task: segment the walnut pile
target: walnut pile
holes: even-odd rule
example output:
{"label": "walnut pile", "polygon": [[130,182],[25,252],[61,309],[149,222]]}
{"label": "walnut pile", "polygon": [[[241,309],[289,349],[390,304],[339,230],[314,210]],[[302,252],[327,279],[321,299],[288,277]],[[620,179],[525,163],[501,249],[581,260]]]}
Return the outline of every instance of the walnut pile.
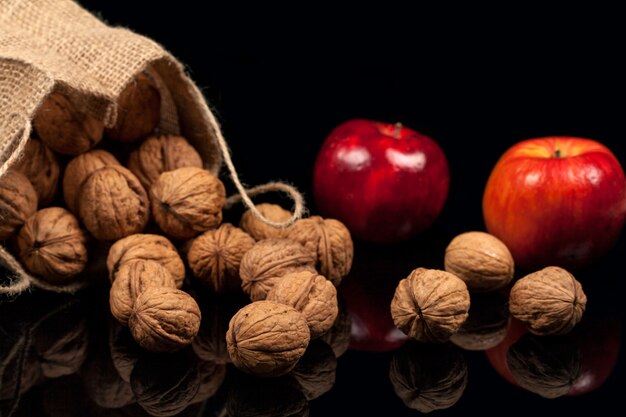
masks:
{"label": "walnut pile", "polygon": [[353,243],[349,231],[340,221],[332,219],[324,219],[319,216],[312,216],[305,219],[301,219],[288,229],[287,237],[302,244],[315,258],[318,271],[337,286],[351,269],[354,252]]}
{"label": "walnut pile", "polygon": [[222,211],[225,201],[225,191],[223,183],[216,177],[208,171],[194,167],[186,167],[163,173],[150,188],[150,197],[154,219],[167,236],[177,239],[189,239],[207,230],[215,228],[222,222]]}
{"label": "walnut pile", "polygon": [[467,232],[455,237],[447,247],[445,253],[445,270],[464,280],[470,291],[489,291],[501,288],[509,284],[513,278],[514,272],[514,262],[511,254],[505,244],[492,235],[482,232]]}
{"label": "walnut pile", "polygon": [[217,293],[237,291],[241,289],[241,280],[239,276],[239,270],[242,259],[246,252],[251,249],[255,242],[253,238],[245,232],[228,223],[224,223],[217,229],[208,231],[194,239],[187,254],[188,263],[196,279],[208,288]]}
{"label": "walnut pile", "polygon": [[0,240],[8,239],[17,233],[25,222],[29,218],[37,211],[37,194],[30,182],[24,175],[16,171],[10,170],[0,178]]}
{"label": "walnut pile", "polygon": [[301,244],[285,239],[267,239],[258,242],[242,257],[240,268],[240,275],[242,282],[242,289],[254,301],[262,300],[266,298],[269,291],[275,284],[279,280],[287,274],[304,270],[315,271],[315,261],[311,254]]}
{"label": "walnut pile", "polygon": [[63,177],[63,196],[68,209],[74,213],[78,213],[78,197],[80,188],[85,181],[92,173],[101,168],[112,165],[120,165],[117,159],[110,153],[104,150],[96,149],[77,156],[70,161],[65,169]]}
{"label": "walnut pile", "polygon": [[84,270],[87,260],[86,235],[81,229],[77,219],[67,210],[57,207],[51,207],[38,211],[26,221],[19,234],[17,240],[20,258],[26,268],[32,273],[52,284],[64,284],[72,280],[72,278]]}
{"label": "walnut pile", "polygon": [[234,315],[230,322],[226,337],[228,351],[232,361],[238,368],[248,373],[260,376],[277,376],[285,374],[293,369],[306,350],[310,339],[309,330],[305,317],[300,313],[291,307],[269,301],[258,301],[245,306]]}
{"label": "walnut pile", "polygon": [[538,335],[547,335],[564,334],[570,331],[580,321],[585,310],[587,299],[580,283],[567,271],[558,267],[548,267],[530,274],[516,282],[510,292],[509,309],[512,316],[525,323],[531,332]]}
{"label": "walnut pile", "polygon": [[[245,231],[257,241],[272,238],[285,238],[288,230],[279,228],[266,224],[256,217],[251,210],[246,210],[243,214],[240,221],[239,227]],[[289,220],[292,216],[290,212],[275,204],[263,203],[256,205],[257,210],[268,219],[275,222],[284,222]]]}
{"label": "walnut pile", "polygon": [[268,293],[267,300],[291,306],[304,315],[310,330],[311,339],[317,338],[331,329],[338,315],[337,293],[335,287],[324,277],[312,271],[301,271],[288,274],[278,281]]}
{"label": "walnut pile", "polygon": [[45,206],[51,203],[54,198],[57,191],[60,173],[61,169],[56,155],[38,139],[30,138],[26,146],[23,157],[14,165],[14,169],[20,172],[27,177],[37,192],[39,207]]}
{"label": "walnut pile", "polygon": [[419,341],[438,342],[444,342],[457,332],[468,316],[470,304],[470,297],[465,283],[459,278],[445,271],[417,268],[408,277],[400,281],[394,295],[391,305],[391,312],[394,323],[402,331],[410,337]]}
{"label": "walnut pile", "polygon": [[203,162],[199,154],[189,143],[186,139],[180,136],[168,135],[162,135],[160,136],[152,136],[143,141],[139,148],[135,150],[130,154],[127,165],[130,170],[135,174],[146,190],[149,190],[151,186],[159,177],[162,173],[185,167],[192,167],[203,168]]}

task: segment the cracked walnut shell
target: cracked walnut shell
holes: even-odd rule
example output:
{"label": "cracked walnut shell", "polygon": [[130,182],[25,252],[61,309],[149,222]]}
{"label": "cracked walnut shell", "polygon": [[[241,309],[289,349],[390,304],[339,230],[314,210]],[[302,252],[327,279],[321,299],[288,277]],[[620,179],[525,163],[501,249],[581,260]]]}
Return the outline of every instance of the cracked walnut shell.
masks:
{"label": "cracked walnut shell", "polygon": [[[252,211],[248,209],[243,214],[240,221],[239,227],[252,236],[257,241],[272,238],[285,238],[288,229],[275,227],[265,223],[254,215]],[[255,206],[263,216],[272,221],[279,222],[286,222],[292,217],[291,213],[280,206],[275,204],[262,203]]]}
{"label": "cracked walnut shell", "polygon": [[69,211],[58,207],[50,207],[39,211],[29,218],[18,235],[17,241],[20,259],[29,271],[52,284],[65,284],[71,281],[73,277],[83,271],[87,262],[86,235],[80,228],[78,221]]}
{"label": "cracked walnut shell", "polygon": [[447,247],[445,253],[445,270],[464,280],[470,291],[489,291],[501,288],[510,283],[514,274],[514,263],[512,255],[504,243],[494,236],[483,232],[468,232],[456,236]]}
{"label": "cracked walnut shell", "polygon": [[89,177],[95,171],[106,166],[115,165],[120,165],[117,159],[110,153],[103,150],[98,149],[89,151],[74,158],[67,164],[63,177],[63,196],[68,209],[74,213],[78,213],[78,199],[79,191],[82,185]]}
{"label": "cracked walnut shell", "polygon": [[143,230],[149,219],[149,201],[145,191],[135,176],[127,169],[121,166],[111,165],[96,170],[81,186],[79,194],[79,217],[89,232],[98,240],[117,240],[129,235],[137,233]]}
{"label": "cracked walnut shell", "polygon": [[226,336],[228,351],[234,365],[245,372],[260,376],[279,376],[287,373],[293,369],[306,350],[310,339],[309,329],[304,316],[292,307],[269,301],[256,301],[242,308],[231,319]]}
{"label": "cracked walnut shell", "polygon": [[121,323],[127,325],[136,299],[146,288],[157,286],[175,288],[176,286],[175,282],[168,270],[157,262],[146,260],[132,260],[134,261],[123,263],[115,275],[115,279],[110,289],[109,302],[112,315]]}
{"label": "cracked walnut shell", "polygon": [[195,167],[186,167],[163,173],[153,185],[150,190],[150,196],[154,218],[158,225],[167,235],[177,239],[189,239],[202,232],[215,228],[222,222],[222,211],[225,201],[225,189],[223,184],[216,176],[205,170]]}
{"label": "cracked walnut shell", "polygon": [[14,169],[25,175],[29,180],[37,192],[38,199],[38,203],[40,207],[48,205],[54,198],[57,191],[60,172],[60,166],[56,155],[38,139],[30,138],[25,147],[24,155],[14,164]]}
{"label": "cracked walnut shell", "polygon": [[352,265],[354,249],[350,233],[343,223],[334,219],[324,219],[318,215],[298,220],[293,226],[288,229],[287,237],[302,244],[315,258],[318,271],[337,286],[350,270]]}
{"label": "cracked walnut shell", "polygon": [[268,239],[258,242],[243,256],[240,266],[240,275],[242,282],[242,289],[254,301],[266,299],[268,293],[278,280],[287,274],[304,270],[315,272],[315,261],[309,252],[301,245],[296,242],[285,239]]}
{"label": "cracked walnut shell", "polygon": [[22,226],[37,210],[37,195],[35,190],[29,180],[22,174],[16,171],[8,170],[0,179],[0,240],[8,239],[14,235]]}
{"label": "cracked walnut shell", "polygon": [[218,293],[241,290],[241,280],[239,276],[239,269],[241,260],[246,252],[251,249],[255,242],[250,235],[228,223],[224,223],[217,229],[207,231],[193,240],[187,255],[189,265],[195,277],[205,286]]}
{"label": "cracked walnut shell", "polygon": [[311,339],[317,338],[331,329],[337,317],[338,313],[337,291],[330,281],[313,271],[301,271],[288,274],[278,281],[268,293],[267,300],[291,306],[304,315],[311,333]]}
{"label": "cracked walnut shell", "polygon": [[145,349],[155,352],[164,352],[177,350],[190,344],[198,333],[201,319],[201,313],[197,303],[190,295],[178,289],[165,287],[149,287],[138,296],[129,319],[129,326],[134,339]]}
{"label": "cracked walnut shell", "polygon": [[445,271],[417,268],[406,278],[400,281],[396,289],[391,305],[391,312],[395,325],[408,336],[419,341],[438,342],[444,342],[457,332],[468,316],[470,301],[469,293],[465,284],[461,279]]}
{"label": "cracked walnut shell", "polygon": [[109,278],[112,283],[115,279],[115,275],[124,263],[134,260],[151,260],[156,262],[168,269],[174,280],[177,288],[181,288],[185,278],[185,267],[182,260],[173,244],[164,236],[152,234],[134,234],[119,240],[112,245],[109,251],[106,262],[107,268],[109,272]]}
{"label": "cracked walnut shell", "polygon": [[199,154],[187,140],[180,136],[170,135],[163,135],[159,136],[152,136],[143,141],[139,148],[130,153],[127,166],[137,177],[147,191],[151,185],[157,180],[162,173],[185,167],[194,167],[203,168],[203,162]]}
{"label": "cracked walnut shell", "polygon": [[567,271],[558,267],[548,267],[530,274],[516,282],[510,292],[509,307],[512,316],[525,323],[531,332],[538,335],[547,335],[564,334],[570,331],[580,321],[585,310],[587,299],[579,282]]}

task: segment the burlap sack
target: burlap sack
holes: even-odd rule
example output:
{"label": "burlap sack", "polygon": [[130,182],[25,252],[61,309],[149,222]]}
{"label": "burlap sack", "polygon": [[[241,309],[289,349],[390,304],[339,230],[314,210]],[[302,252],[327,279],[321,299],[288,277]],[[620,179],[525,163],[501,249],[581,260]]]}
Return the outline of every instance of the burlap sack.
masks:
{"label": "burlap sack", "polygon": [[[53,90],[62,92],[87,113],[103,121],[107,127],[113,126],[116,119],[116,98],[139,71],[149,71],[156,80],[162,95],[162,111],[159,131],[163,133],[180,134],[186,137],[201,154],[208,169],[217,174],[223,159],[240,194],[229,201],[240,199],[262,219],[248,195],[269,190],[279,190],[289,193],[296,203],[293,220],[275,226],[284,227],[292,223],[303,213],[302,197],[290,186],[283,184],[270,184],[259,190],[245,190],[239,180],[217,122],[198,88],[186,74],[182,64],[155,42],[124,28],[111,28],[70,0],[0,0],[0,177],[20,157],[31,133],[31,120],[45,97]],[[0,245],[0,262],[16,275],[8,287],[0,287],[0,293],[19,293],[29,288],[32,284],[58,291],[74,291],[76,286],[51,288],[25,272],[21,265]]]}

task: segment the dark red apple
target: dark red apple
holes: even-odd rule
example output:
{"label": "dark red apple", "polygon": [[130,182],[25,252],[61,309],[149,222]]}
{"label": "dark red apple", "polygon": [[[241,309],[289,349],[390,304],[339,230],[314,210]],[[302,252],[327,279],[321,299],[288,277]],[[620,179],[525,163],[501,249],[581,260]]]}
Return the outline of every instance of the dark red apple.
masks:
{"label": "dark red apple", "polygon": [[618,238],[626,216],[626,180],[622,167],[611,151],[598,142],[588,139],[565,137],[547,137],[522,141],[507,150],[496,164],[488,180],[483,198],[483,212],[487,230],[505,243],[513,255],[516,265],[529,270],[535,270],[548,265],[558,265],[567,268],[578,268],[587,265],[607,252]]}
{"label": "dark red apple", "polygon": [[316,160],[314,174],[314,198],[321,214],[342,221],[355,237],[364,240],[384,243],[405,240],[427,229],[441,212],[447,196],[449,187],[449,173],[447,161],[441,148],[430,138],[406,127],[367,120],[351,120],[335,128],[324,142]]}

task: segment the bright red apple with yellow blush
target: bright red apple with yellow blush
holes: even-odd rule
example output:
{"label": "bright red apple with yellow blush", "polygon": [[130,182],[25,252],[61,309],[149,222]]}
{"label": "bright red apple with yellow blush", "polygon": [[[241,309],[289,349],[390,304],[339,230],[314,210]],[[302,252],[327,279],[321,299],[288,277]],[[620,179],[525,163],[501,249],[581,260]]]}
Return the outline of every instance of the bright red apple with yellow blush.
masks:
{"label": "bright red apple with yellow blush", "polygon": [[611,151],[603,145],[590,139],[567,137],[546,137],[523,141],[508,149],[496,164],[488,180],[483,198],[483,212],[487,230],[505,243],[513,255],[516,265],[528,270],[533,270],[550,265],[558,265],[567,268],[578,268],[587,265],[607,252],[617,240],[623,226],[626,214],[626,181],[622,167]]}

